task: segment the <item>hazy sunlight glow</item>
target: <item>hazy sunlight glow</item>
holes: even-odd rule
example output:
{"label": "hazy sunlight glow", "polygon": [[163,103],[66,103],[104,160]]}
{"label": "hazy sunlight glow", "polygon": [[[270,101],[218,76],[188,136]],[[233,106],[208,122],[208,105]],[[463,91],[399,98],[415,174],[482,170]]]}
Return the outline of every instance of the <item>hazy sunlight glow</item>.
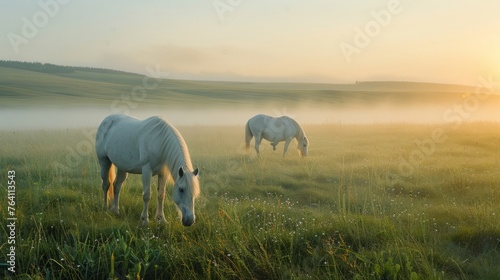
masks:
{"label": "hazy sunlight glow", "polygon": [[[16,1],[1,4],[0,15],[3,20],[0,30],[4,39],[0,41],[1,60],[35,61],[69,65],[100,67],[139,72],[147,65],[159,65],[170,72],[172,78],[211,80],[291,81],[298,82],[353,82],[359,80],[403,80],[465,84],[473,84],[479,75],[498,74],[500,36],[498,32],[500,5],[498,1],[421,1],[399,0],[356,1],[322,1],[316,2],[297,0],[275,3],[263,0],[243,1],[167,2],[163,1],[125,2],[43,0],[38,2],[27,3]],[[351,55],[346,55],[345,46],[351,46]]]}

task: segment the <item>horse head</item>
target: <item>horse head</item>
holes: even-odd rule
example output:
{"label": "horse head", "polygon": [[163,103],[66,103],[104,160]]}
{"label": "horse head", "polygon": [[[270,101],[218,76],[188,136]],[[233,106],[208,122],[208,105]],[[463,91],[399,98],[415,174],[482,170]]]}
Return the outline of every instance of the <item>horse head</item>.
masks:
{"label": "horse head", "polygon": [[305,158],[303,157],[307,156],[308,152],[309,141],[308,141],[307,137],[304,136],[299,142],[297,147],[302,158]]}
{"label": "horse head", "polygon": [[173,199],[180,213],[183,226],[191,226],[195,221],[195,208],[194,210],[195,199],[199,194],[199,179],[198,174],[199,172],[197,167],[193,172],[188,171],[187,173],[184,168],[185,167],[180,167],[178,173],[178,178],[174,184],[173,193]]}

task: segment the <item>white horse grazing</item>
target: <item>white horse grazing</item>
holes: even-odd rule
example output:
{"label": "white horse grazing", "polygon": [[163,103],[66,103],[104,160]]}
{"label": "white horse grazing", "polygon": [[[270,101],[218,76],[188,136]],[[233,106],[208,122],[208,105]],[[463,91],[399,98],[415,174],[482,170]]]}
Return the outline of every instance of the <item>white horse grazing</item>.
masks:
{"label": "white horse grazing", "polygon": [[290,117],[284,116],[276,118],[267,115],[259,114],[248,120],[245,130],[246,142],[246,149],[248,154],[251,140],[255,136],[255,149],[258,155],[259,153],[259,147],[262,140],[263,139],[270,141],[274,151],[279,142],[285,141],[283,156],[284,157],[287,151],[289,145],[292,139],[296,138],[298,145],[297,147],[301,156],[303,157],[307,156],[309,143],[304,131],[298,123]]}
{"label": "white horse grazing", "polygon": [[[119,200],[120,188],[127,177],[128,173],[142,174],[144,207],[141,216],[143,225],[148,225],[148,205],[150,198],[150,183],[152,176],[158,175],[158,202],[155,218],[161,222],[166,222],[163,210],[166,183],[168,178],[172,176],[174,181],[173,194],[173,199],[180,213],[183,226],[191,226],[195,221],[194,201],[200,192],[199,188],[198,169],[193,169],[187,145],[179,132],[171,125],[160,117],[151,117],[142,121],[125,115],[110,115],[104,119],[97,130],[96,139],[96,151],[101,169],[102,187],[104,194],[104,208],[107,209],[109,198],[114,196],[114,204],[110,210],[119,214]],[[114,166],[118,167],[116,175]]]}

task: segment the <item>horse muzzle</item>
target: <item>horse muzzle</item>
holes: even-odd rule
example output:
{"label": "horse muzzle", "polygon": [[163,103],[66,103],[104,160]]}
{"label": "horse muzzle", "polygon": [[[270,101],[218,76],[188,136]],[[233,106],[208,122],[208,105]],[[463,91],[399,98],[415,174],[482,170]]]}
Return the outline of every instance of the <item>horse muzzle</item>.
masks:
{"label": "horse muzzle", "polygon": [[194,216],[183,216],[182,219],[182,224],[185,226],[192,226],[190,225],[194,224],[195,220]]}
{"label": "horse muzzle", "polygon": [[299,150],[299,154],[302,159],[303,159],[307,156],[307,152],[303,152],[303,151],[299,149],[298,152]]}
{"label": "horse muzzle", "polygon": [[194,211],[189,210],[187,207],[183,207],[181,210],[181,220],[183,225],[186,226],[190,226],[195,223],[195,218]]}

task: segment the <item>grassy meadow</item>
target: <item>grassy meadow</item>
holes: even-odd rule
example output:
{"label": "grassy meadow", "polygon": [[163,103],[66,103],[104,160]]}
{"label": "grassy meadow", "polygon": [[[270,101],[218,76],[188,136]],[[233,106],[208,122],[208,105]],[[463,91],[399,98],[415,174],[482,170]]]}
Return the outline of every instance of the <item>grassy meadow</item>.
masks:
{"label": "grassy meadow", "polygon": [[[182,227],[168,191],[165,203],[166,225],[162,226],[151,220],[148,228],[139,227],[142,202],[140,175],[130,175],[122,190],[120,215],[116,216],[102,210],[102,196],[98,166],[91,137],[93,129],[5,131],[0,134],[0,165],[2,169],[0,176],[0,215],[4,225],[7,220],[7,169],[16,171],[16,275],[1,269],[0,275],[20,279],[500,279],[500,237],[500,123],[465,123],[455,128],[443,125],[393,124],[352,125],[337,124],[304,126],[311,143],[308,158],[301,160],[291,145],[285,160],[281,158],[282,142],[275,153],[266,141],[261,146],[261,158],[256,158],[254,150],[249,157],[244,152],[244,129],[239,126],[194,126],[178,127],[188,144],[194,165],[200,168],[202,194],[196,204],[197,221],[192,227]],[[415,159],[419,147],[414,142],[430,138],[435,129],[442,129],[446,137]],[[9,230],[3,225],[0,230],[2,259],[6,256],[9,246],[5,241]],[[149,211],[153,218],[156,205],[155,181]]]}

